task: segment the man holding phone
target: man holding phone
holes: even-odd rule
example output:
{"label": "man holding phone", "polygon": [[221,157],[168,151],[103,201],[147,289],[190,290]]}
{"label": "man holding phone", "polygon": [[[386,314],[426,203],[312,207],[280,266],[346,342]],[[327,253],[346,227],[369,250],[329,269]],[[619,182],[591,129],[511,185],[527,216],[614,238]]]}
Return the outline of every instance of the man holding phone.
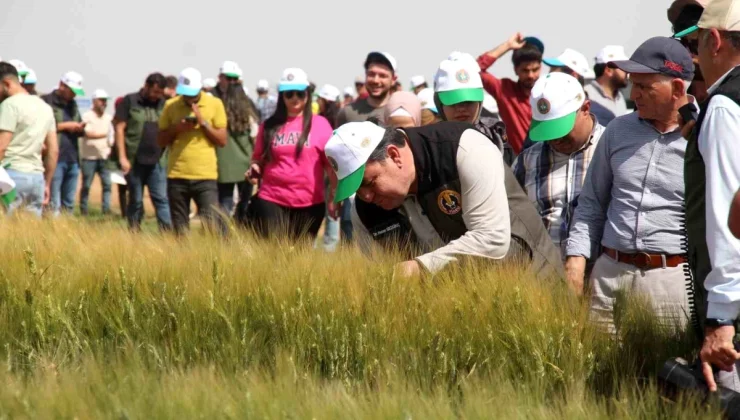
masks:
{"label": "man holding phone", "polygon": [[202,94],[202,77],[200,72],[193,68],[187,68],[180,73],[176,90],[177,96],[167,101],[159,121],[158,145],[163,148],[169,147],[167,191],[173,228],[179,236],[189,229],[190,201],[195,200],[202,221],[207,228],[217,223],[222,232],[226,233],[226,225],[222,218],[217,216],[218,200],[216,147],[225,147],[227,140],[227,118],[223,102],[214,96]]}
{"label": "man holding phone", "polygon": [[59,151],[58,162],[52,182],[51,189],[51,203],[54,214],[59,214],[60,210],[67,212],[73,212],[80,170],[79,159],[78,141],[85,131],[85,126],[74,97],[85,94],[82,86],[83,80],[80,74],[71,71],[64,74],[61,79],[58,88],[41,98],[51,106],[57,125],[57,133],[59,144]]}

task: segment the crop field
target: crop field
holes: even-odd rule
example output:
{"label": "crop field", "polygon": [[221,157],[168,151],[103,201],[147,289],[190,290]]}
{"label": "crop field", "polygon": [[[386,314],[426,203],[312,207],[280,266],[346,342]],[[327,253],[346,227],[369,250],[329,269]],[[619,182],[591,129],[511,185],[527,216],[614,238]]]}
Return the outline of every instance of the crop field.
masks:
{"label": "crop field", "polygon": [[682,419],[718,418],[718,411],[687,398],[675,403],[660,397],[656,385],[656,371],[668,357],[691,357],[697,347],[691,334],[662,330],[651,322],[640,302],[628,301],[621,306],[618,337],[603,336],[588,322],[585,302],[571,295],[559,281],[537,281],[522,267],[469,265],[421,283],[393,277],[394,255],[379,255],[369,260],[350,247],[329,255],[307,243],[265,242],[235,230],[227,241],[194,229],[188,237],[179,240],[151,229],[139,234],[129,233],[120,223],[65,217],[54,220],[0,219],[0,418],[68,419],[251,418],[298,419],[359,419],[496,418],[551,419],[649,418]]}

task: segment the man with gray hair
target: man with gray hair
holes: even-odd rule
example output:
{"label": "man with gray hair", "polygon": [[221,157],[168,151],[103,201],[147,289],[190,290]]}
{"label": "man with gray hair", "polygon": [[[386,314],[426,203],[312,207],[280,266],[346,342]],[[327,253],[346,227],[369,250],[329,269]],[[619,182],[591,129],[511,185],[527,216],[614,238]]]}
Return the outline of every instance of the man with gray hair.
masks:
{"label": "man with gray hair", "polygon": [[566,275],[571,285],[578,293],[582,292],[587,259],[596,260],[590,279],[590,300],[592,318],[611,332],[616,332],[613,312],[619,291],[640,294],[650,299],[656,316],[663,322],[683,327],[686,323],[689,306],[684,270],[686,263],[685,251],[681,245],[684,234],[682,227],[684,197],[683,164],[686,144],[678,125],[678,109],[691,101],[686,91],[693,77],[694,68],[690,54],[677,40],[656,36],[644,42],[628,60],[607,63],[630,74],[633,85],[630,98],[637,104],[638,112],[618,117],[611,122],[602,135],[591,162],[583,190],[579,197],[566,248]]}
{"label": "man with gray hair", "polygon": [[740,392],[740,381],[737,374],[738,360],[740,356],[733,342],[736,321],[740,313],[740,241],[731,232],[728,221],[733,196],[740,186],[740,150],[737,146],[737,137],[740,127],[740,0],[713,0],[707,4],[697,25],[683,33],[697,41],[698,58],[708,89],[708,98],[688,140],[685,171],[687,205],[686,212],[689,263],[701,304],[706,304],[706,309],[698,312],[702,321],[699,333],[703,336],[703,345],[700,354],[704,376],[711,390],[717,390],[711,365],[721,368],[718,378],[721,385]]}

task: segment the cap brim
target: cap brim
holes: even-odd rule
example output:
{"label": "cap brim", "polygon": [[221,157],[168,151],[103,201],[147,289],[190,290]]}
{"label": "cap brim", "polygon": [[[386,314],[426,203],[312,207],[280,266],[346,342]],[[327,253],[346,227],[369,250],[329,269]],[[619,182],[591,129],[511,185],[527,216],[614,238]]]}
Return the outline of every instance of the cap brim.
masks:
{"label": "cap brim", "polygon": [[628,73],[656,74],[661,73],[656,70],[642,64],[629,60],[621,60],[619,61],[610,61],[607,65],[611,68],[617,68],[624,71]]}
{"label": "cap brim", "polygon": [[549,141],[559,139],[570,133],[575,124],[575,120],[577,115],[577,111],[574,112],[563,117],[551,120],[545,121],[532,120],[529,133],[529,136],[532,141],[539,142]]}
{"label": "cap brim", "polygon": [[222,74],[228,77],[236,78],[240,78],[241,76],[240,74],[236,73],[230,73],[226,72]]}
{"label": "cap brim", "polygon": [[547,65],[551,67],[566,67],[566,65],[560,60],[556,58],[547,58],[542,61]]}
{"label": "cap brim", "polygon": [[201,89],[202,88],[196,87],[182,85],[178,85],[176,89],[176,94],[184,96],[196,96],[200,93]]}
{"label": "cap brim", "polygon": [[76,96],[84,96],[85,94],[85,92],[83,88],[74,88],[70,87],[70,89],[74,92]]}
{"label": "cap brim", "polygon": [[444,105],[449,106],[464,102],[482,102],[484,98],[484,93],[482,88],[474,88],[470,89],[460,89],[448,91],[441,91],[437,92],[439,96],[440,101]]}
{"label": "cap brim", "polygon": [[290,91],[300,91],[304,90],[308,88],[308,84],[282,84],[278,86],[278,90],[279,92]]}
{"label": "cap brim", "polygon": [[337,190],[333,201],[336,203],[340,202],[355,194],[361,185],[365,170],[366,164],[364,164],[355,171],[343,179],[338,181]]}
{"label": "cap brim", "polygon": [[699,29],[698,25],[695,25],[688,28],[673,35],[673,38],[678,39],[679,39],[692,33],[697,31]]}

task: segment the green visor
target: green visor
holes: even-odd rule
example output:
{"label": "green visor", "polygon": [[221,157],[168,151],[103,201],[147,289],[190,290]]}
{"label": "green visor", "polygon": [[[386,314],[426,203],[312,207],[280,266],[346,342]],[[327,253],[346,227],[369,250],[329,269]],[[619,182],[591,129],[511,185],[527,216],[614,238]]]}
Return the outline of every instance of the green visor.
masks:
{"label": "green visor", "polygon": [[572,113],[560,118],[546,121],[539,121],[532,119],[530,129],[529,136],[532,141],[539,142],[555,140],[560,139],[569,133],[574,128],[577,111]]}
{"label": "green visor", "polygon": [[683,37],[692,33],[698,30],[700,28],[696,25],[695,25],[688,28],[673,35],[673,38],[678,39],[683,38]]}
{"label": "green visor", "polygon": [[361,186],[364,175],[366,165],[364,164],[355,171],[343,179],[339,180],[338,182],[336,194],[334,198],[334,202],[340,202],[348,198],[355,193]]}
{"label": "green visor", "polygon": [[483,88],[472,88],[470,89],[461,89],[446,91],[441,91],[437,92],[441,103],[446,106],[450,106],[464,102],[482,102],[484,99],[484,93]]}

